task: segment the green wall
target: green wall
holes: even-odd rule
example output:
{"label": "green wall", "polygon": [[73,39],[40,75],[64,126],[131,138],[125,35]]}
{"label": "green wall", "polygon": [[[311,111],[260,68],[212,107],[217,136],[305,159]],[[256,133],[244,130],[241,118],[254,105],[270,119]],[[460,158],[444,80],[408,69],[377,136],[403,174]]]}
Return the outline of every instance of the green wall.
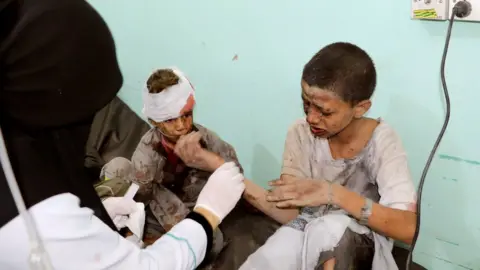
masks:
{"label": "green wall", "polygon": [[[281,157],[286,130],[295,118],[302,117],[300,94],[300,77],[303,64],[322,46],[335,41],[351,41],[368,51],[376,63],[379,76],[378,86],[370,116],[383,118],[396,128],[402,137],[408,153],[413,176],[417,184],[427,157],[443,121],[444,109],[439,70],[447,22],[410,21],[410,1],[387,1],[381,0],[359,1],[318,1],[254,0],[233,1],[206,0],[202,1],[124,0],[90,0],[105,18],[114,33],[125,81],[120,96],[139,113],[141,109],[141,90],[147,77],[154,69],[174,65],[186,72],[197,89],[198,106],[195,113],[196,120],[214,130],[236,147],[247,176],[262,184],[279,175]],[[480,213],[479,209],[480,165],[479,143],[480,127],[476,115],[480,115],[478,80],[480,75],[480,24],[458,23],[454,29],[446,73],[452,101],[452,114],[451,123],[431,170],[424,189],[421,238],[414,259],[430,269],[480,269]]]}

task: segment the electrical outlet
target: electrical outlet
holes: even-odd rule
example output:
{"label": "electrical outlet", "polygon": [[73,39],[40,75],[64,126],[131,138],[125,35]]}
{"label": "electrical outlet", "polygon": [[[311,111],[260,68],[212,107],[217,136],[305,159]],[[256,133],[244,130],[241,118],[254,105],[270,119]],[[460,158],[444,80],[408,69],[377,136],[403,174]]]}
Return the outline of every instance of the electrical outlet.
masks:
{"label": "electrical outlet", "polygon": [[462,1],[466,1],[470,3],[472,8],[470,15],[469,15],[464,18],[455,18],[455,20],[463,21],[480,22],[480,0],[449,0],[449,17],[447,18],[450,18],[452,13],[453,8],[456,3]]}
{"label": "electrical outlet", "polygon": [[412,19],[435,20],[448,20],[448,13],[449,11],[448,6],[449,2],[454,0],[412,0],[411,17]]}

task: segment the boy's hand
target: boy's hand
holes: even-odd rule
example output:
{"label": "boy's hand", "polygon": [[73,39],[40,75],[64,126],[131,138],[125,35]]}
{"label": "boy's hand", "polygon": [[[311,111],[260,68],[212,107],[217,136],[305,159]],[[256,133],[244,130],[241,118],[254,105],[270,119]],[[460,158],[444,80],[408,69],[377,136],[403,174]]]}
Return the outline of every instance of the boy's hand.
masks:
{"label": "boy's hand", "polygon": [[201,147],[200,142],[202,135],[198,132],[193,132],[188,134],[181,137],[176,144],[174,150],[176,155],[180,157],[187,166],[210,172],[214,171],[226,162],[219,156],[214,153],[207,150]]}
{"label": "boy's hand", "polygon": [[273,187],[267,194],[267,201],[276,202],[276,206],[279,208],[293,208],[309,206],[312,207],[324,205],[332,202],[333,195],[330,183],[324,180],[315,180],[303,178],[299,178],[287,175],[282,175],[280,179],[269,182],[269,185]]}

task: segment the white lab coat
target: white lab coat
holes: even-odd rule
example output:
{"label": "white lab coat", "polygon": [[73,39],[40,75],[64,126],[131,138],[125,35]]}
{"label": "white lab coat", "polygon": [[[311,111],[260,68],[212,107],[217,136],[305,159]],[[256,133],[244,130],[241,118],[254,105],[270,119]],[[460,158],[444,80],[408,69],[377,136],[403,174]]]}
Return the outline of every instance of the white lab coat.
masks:
{"label": "white lab coat", "polygon": [[[175,226],[172,230],[146,249],[141,249],[112,230],[95,216],[90,208],[80,208],[78,198],[70,193],[66,193],[51,197],[33,206],[29,210],[36,222],[38,230],[42,238],[54,268],[60,270],[102,270],[107,269],[124,270],[179,270],[196,268],[205,256],[207,240],[206,233],[200,224],[190,219],[186,219]],[[18,216],[0,228],[0,269],[17,270],[29,270],[28,258],[29,254],[29,247],[28,238],[23,220]]]}

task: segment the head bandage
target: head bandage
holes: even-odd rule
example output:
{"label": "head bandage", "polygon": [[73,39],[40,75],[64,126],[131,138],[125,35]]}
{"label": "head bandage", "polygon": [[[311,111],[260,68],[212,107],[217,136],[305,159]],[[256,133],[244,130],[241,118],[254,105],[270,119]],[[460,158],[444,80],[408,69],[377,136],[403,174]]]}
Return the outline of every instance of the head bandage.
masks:
{"label": "head bandage", "polygon": [[182,111],[190,97],[194,98],[194,89],[192,85],[182,72],[176,68],[171,68],[175,74],[179,77],[179,82],[175,85],[169,87],[158,93],[150,93],[146,85],[144,89],[143,96],[144,106],[142,112],[147,118],[157,122],[162,122],[180,117]]}

